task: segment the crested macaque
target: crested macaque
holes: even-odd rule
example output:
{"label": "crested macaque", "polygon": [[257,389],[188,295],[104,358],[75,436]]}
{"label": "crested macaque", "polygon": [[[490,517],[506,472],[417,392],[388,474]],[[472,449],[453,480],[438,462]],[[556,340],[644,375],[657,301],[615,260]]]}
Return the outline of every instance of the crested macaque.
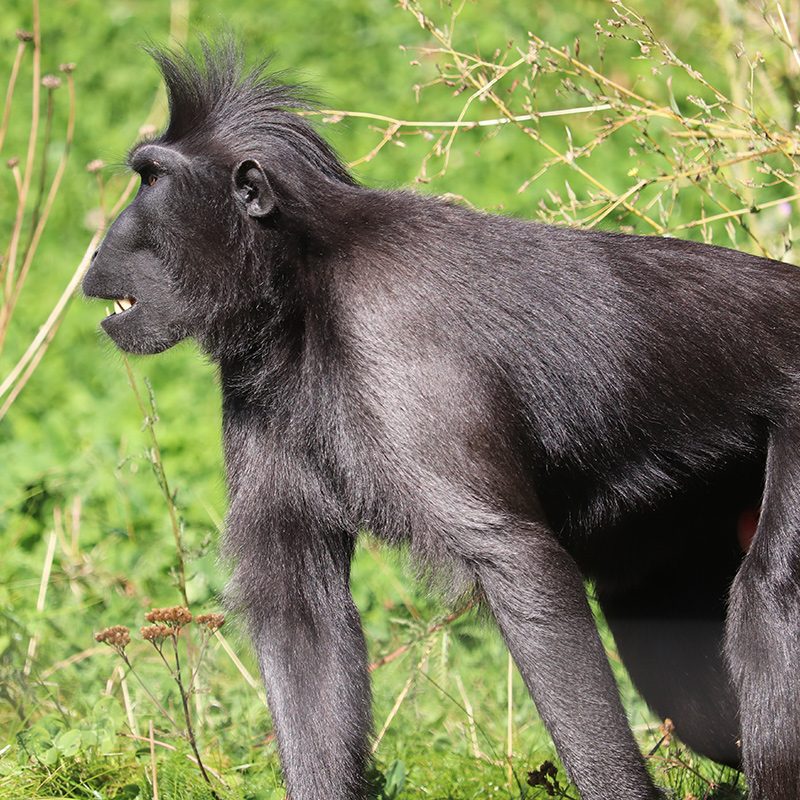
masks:
{"label": "crested macaque", "polygon": [[409,191],[378,190],[359,184],[303,115],[301,95],[258,69],[245,71],[236,46],[207,44],[202,57],[155,51],[169,96],[170,121],[162,135],[134,146],[128,164],[142,179],[137,196],[112,224],[83,281],[85,295],[117,301],[101,328],[123,351],[154,355],[191,336],[219,367],[229,502],[225,548],[235,564],[230,597],[246,618],[263,673],[291,800],[354,800],[365,797],[371,715],[365,644],[348,581],[357,532],[366,527],[388,544],[404,544],[426,569],[440,570],[456,593],[474,592],[496,622],[565,766],[584,800],[654,800],[659,797],[628,724],[585,593],[590,580],[635,683],[661,716],[670,716],[685,743],[719,761],[743,766],[753,800],[800,798],[800,281],[794,266],[696,242],[555,227],[484,213]]}

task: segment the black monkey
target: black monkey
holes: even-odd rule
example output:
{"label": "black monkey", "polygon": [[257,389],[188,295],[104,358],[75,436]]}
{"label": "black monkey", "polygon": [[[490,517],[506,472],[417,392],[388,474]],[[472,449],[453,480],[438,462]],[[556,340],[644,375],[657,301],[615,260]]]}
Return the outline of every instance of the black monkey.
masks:
{"label": "black monkey", "polygon": [[[788,800],[800,796],[800,530],[800,277],[792,266],[716,247],[678,240],[556,228],[472,211],[438,199],[359,186],[307,122],[290,110],[302,104],[296,93],[256,71],[244,75],[236,46],[206,47],[199,62],[184,54],[155,53],[169,92],[170,122],[162,136],[133,148],[129,165],[143,177],[140,192],[110,229],[83,282],[86,296],[117,299],[116,311],[101,327],[125,351],[155,354],[190,336],[220,365],[229,496],[226,545],[236,562],[232,594],[246,612],[266,683],[286,780],[293,800],[362,799],[371,710],[364,641],[348,584],[356,531],[364,525],[388,542],[406,542],[423,564],[441,567],[457,591],[475,587],[498,624],[572,779],[586,800],[659,798],[630,731],[586,599],[583,579],[591,579],[635,681],[689,744],[725,762],[743,762],[753,800]],[[741,517],[761,505],[759,528],[745,555],[736,536]]]}

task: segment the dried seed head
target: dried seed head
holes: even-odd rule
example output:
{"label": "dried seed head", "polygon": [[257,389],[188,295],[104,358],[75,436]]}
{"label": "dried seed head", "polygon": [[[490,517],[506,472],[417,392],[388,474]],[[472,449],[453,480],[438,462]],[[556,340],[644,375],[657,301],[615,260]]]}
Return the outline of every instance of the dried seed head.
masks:
{"label": "dried seed head", "polygon": [[152,609],[145,614],[145,619],[149,622],[161,622],[180,627],[189,623],[192,621],[192,615],[186,607],[179,606],[173,607]]}
{"label": "dried seed head", "polygon": [[73,62],[68,62],[60,64],[59,69],[62,73],[69,74],[75,71],[77,65]]}
{"label": "dried seed head", "polygon": [[159,642],[167,638],[177,636],[179,629],[166,625],[143,626],[140,630],[142,637],[146,640],[154,643]]}
{"label": "dried seed head", "polygon": [[675,726],[673,722],[670,718],[665,718],[663,722],[659,727],[659,730],[663,738],[663,744],[670,745],[675,729]]}
{"label": "dried seed head", "polygon": [[225,621],[224,615],[219,613],[209,613],[195,616],[194,620],[197,625],[204,625],[212,632],[217,630],[223,626]]}
{"label": "dried seed head", "polygon": [[6,165],[9,169],[13,169],[18,166],[19,162],[19,157],[12,157],[7,160]]}
{"label": "dried seed head", "polygon": [[21,29],[18,29],[15,34],[18,41],[23,42],[28,42],[33,41],[34,37],[32,32]]}
{"label": "dried seed head", "polygon": [[44,87],[50,90],[55,90],[61,86],[61,79],[54,75],[49,74],[44,76],[41,81]]}
{"label": "dried seed head", "polygon": [[94,159],[87,164],[86,167],[87,172],[94,174],[98,172],[105,166],[104,162],[100,159]]}
{"label": "dried seed head", "polygon": [[131,642],[129,629],[125,626],[117,625],[105,629],[95,634],[95,641],[107,644],[112,647],[123,649]]}

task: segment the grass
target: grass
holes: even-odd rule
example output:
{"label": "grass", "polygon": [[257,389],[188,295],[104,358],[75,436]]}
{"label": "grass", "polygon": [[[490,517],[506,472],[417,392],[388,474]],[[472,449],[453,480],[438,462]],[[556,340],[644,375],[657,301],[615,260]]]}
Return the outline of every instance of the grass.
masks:
{"label": "grass", "polygon": [[[796,256],[800,4],[685,3],[576,1],[569,6],[488,0],[459,4],[349,0],[315,5],[314,20],[294,3],[261,4],[220,0],[214,12],[176,0],[85,0],[43,7],[36,48],[15,38],[16,27],[34,31],[34,5],[16,4],[0,19],[0,78],[13,78],[13,104],[4,106],[2,158],[19,160],[0,175],[0,245],[6,266],[0,282],[0,543],[0,798],[231,798],[284,798],[274,742],[255,663],[235,619],[212,635],[191,624],[177,638],[182,689],[168,639],[161,653],[138,633],[150,608],[188,606],[193,613],[217,612],[227,570],[215,553],[225,507],[219,439],[219,402],[212,368],[187,344],[157,359],[125,362],[95,335],[99,309],[71,299],[73,288],[106,223],[128,196],[128,177],[116,165],[143,125],[160,124],[165,114],[157,76],[135,43],[213,31],[225,22],[243,36],[253,57],[277,48],[277,67],[302,65],[304,76],[327,91],[317,122],[363,180],[375,186],[415,185],[418,190],[450,194],[483,208],[556,222],[698,238],[790,260]],[[499,637],[473,610],[447,609],[408,580],[403,558],[364,536],[353,567],[353,585],[374,664],[375,794],[388,798],[576,797]],[[658,781],[678,798],[744,798],[741,779],[685,750],[637,698],[605,632],[604,636],[631,722]],[[131,629],[124,660],[93,634],[115,624]],[[61,86],[40,84],[45,73],[61,78]]]}

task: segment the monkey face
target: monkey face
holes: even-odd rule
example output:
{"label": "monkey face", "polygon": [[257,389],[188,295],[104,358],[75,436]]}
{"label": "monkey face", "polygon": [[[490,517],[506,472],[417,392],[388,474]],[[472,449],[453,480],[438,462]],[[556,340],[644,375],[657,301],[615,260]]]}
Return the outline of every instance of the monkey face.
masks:
{"label": "monkey face", "polygon": [[181,242],[182,220],[188,205],[181,197],[188,160],[176,150],[155,145],[145,145],[134,151],[130,165],[142,178],[141,186],[134,200],[113,223],[98,250],[83,281],[83,291],[85,296],[113,300],[113,312],[100,322],[102,329],[122,351],[140,354],[155,354],[163,351],[196,332],[198,313],[192,313],[193,304],[185,289],[187,279],[182,266],[191,256]]}
{"label": "monkey face", "polygon": [[191,336],[205,346],[234,320],[241,320],[243,314],[256,308],[263,312],[274,232],[264,222],[275,213],[275,197],[259,162],[249,159],[232,168],[196,154],[191,156],[176,147],[148,142],[134,149],[128,163],[141,177],[141,186],[134,200],[113,223],[96,254],[82,283],[85,296],[114,300],[114,311],[101,322],[102,330],[124,351],[140,354],[156,354]]}

